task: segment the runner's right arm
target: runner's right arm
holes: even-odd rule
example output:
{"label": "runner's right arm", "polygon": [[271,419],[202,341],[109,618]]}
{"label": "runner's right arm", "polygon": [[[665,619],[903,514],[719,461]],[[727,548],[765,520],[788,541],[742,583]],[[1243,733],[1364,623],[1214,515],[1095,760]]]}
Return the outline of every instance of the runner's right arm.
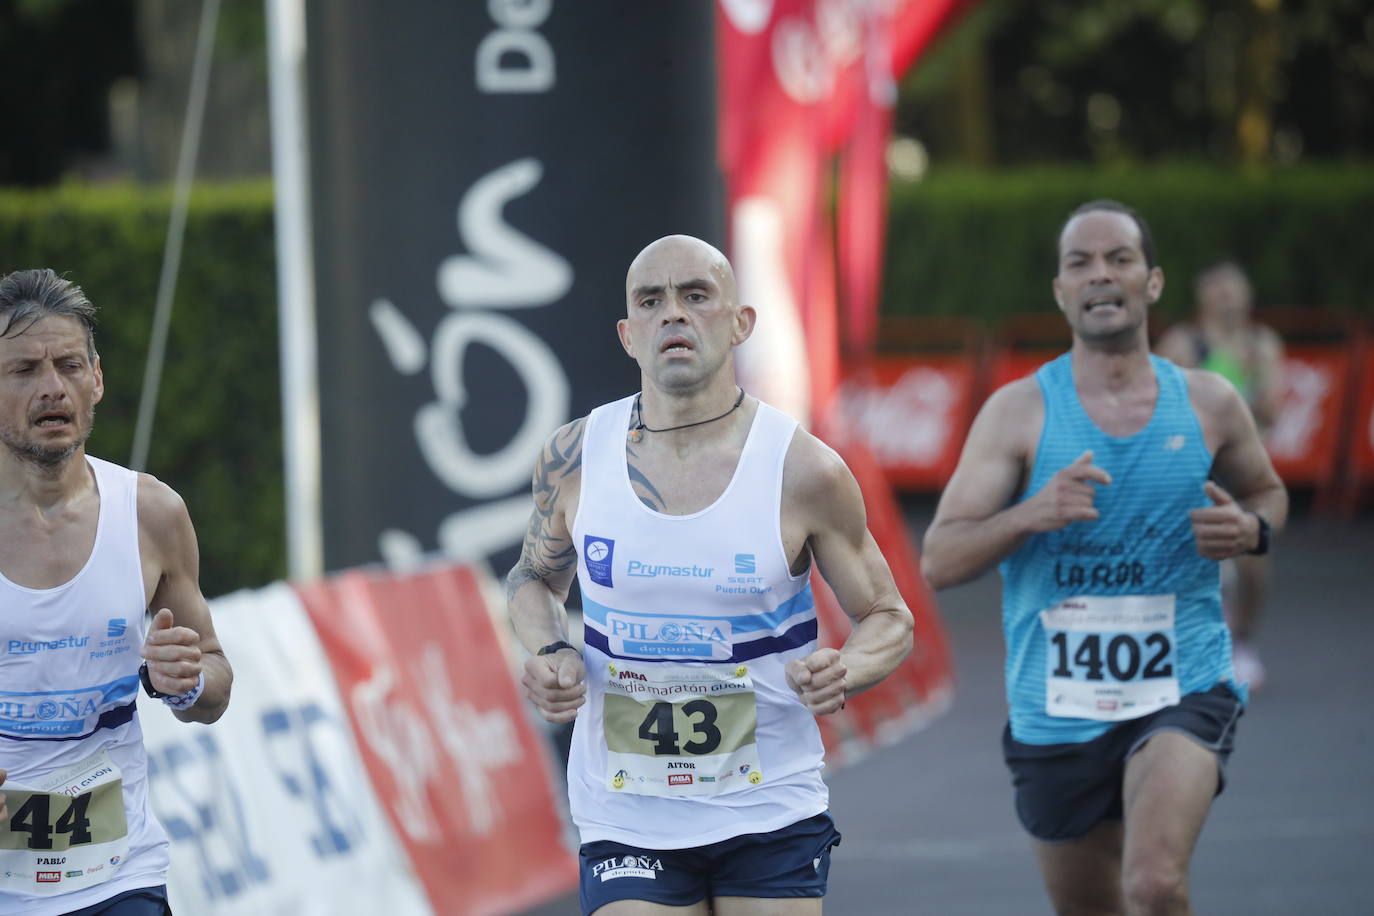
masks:
{"label": "runner's right arm", "polygon": [[509,613],[518,638],[531,655],[525,662],[522,684],[528,698],[549,722],[571,722],[585,699],[585,668],[580,653],[565,649],[543,656],[535,655],[541,647],[568,640],[567,618],[564,604],[577,570],[577,554],[567,522],[575,509],[580,473],[584,420],[577,420],[562,427],[549,438],[537,462],[532,484],[534,507],[520,557],[505,580]]}
{"label": "runner's right arm", "polygon": [[1043,422],[1044,406],[1036,379],[1029,376],[998,389],[975,418],[955,472],[941,495],[936,514],[924,538],[921,569],[932,588],[940,589],[970,581],[1015,551],[1033,533],[1056,530],[1074,521],[1096,520],[1093,483],[1110,484],[1111,480],[1105,470],[1094,465],[1089,451],[1055,474],[1032,498],[1012,505],[1015,496],[1024,487]]}

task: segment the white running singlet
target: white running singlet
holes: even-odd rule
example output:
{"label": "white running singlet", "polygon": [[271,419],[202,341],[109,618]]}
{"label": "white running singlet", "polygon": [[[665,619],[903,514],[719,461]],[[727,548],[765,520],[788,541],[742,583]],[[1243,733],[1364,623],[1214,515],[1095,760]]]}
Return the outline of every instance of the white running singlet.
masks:
{"label": "white running singlet", "polygon": [[584,428],[579,508],[572,527],[583,605],[588,697],[576,720],[568,771],[571,811],[584,843],[602,839],[655,849],[693,848],[743,834],[772,831],[825,811],[829,796],[820,775],[823,748],[815,718],[785,682],[784,664],[816,650],[817,622],[808,573],[791,576],[780,528],[783,465],[798,423],[761,402],[732,479],[715,503],[691,515],[667,516],[645,506],[632,489],[625,451],[632,397],[594,409]]}
{"label": "white running singlet", "polygon": [[0,831],[0,913],[53,916],[91,905],[122,892],[166,883],[168,839],[148,809],[146,755],[135,705],[146,605],[138,541],[136,473],[87,455],[101,497],[96,535],[89,561],[70,581],[51,589],[26,589],[0,575],[0,767],[9,772],[3,787],[11,819]]}

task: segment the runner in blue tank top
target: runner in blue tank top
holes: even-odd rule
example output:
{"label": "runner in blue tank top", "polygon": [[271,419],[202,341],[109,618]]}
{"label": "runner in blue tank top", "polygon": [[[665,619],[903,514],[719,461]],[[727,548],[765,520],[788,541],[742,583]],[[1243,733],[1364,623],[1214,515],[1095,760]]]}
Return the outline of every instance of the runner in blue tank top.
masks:
{"label": "runner in blue tank top", "polygon": [[[571,810],[580,834],[582,912],[601,916],[656,913],[816,916],[825,892],[831,847],[838,842],[820,772],[822,747],[815,717],[842,709],[846,697],[880,682],[911,651],[913,621],[871,534],[858,484],[838,455],[788,417],[747,395],[735,384],[734,351],[754,330],[755,310],[738,302],[733,271],[722,253],[698,239],[671,235],[646,247],[631,264],[626,281],[627,317],[617,324],[623,347],[641,369],[641,394],[599,408],[553,433],[534,471],[534,513],[520,559],[506,581],[511,618],[529,657],[522,676],[526,695],[548,722],[576,722],[568,770]],[[854,625],[842,649],[817,647],[817,620],[808,578],[814,560]],[[584,648],[571,646],[564,602],[575,576],[583,592]]]}
{"label": "runner in blue tank top", "polygon": [[1073,332],[1072,351],[994,393],[977,418],[925,539],[922,570],[936,589],[968,581],[999,563],[1004,581],[1003,615],[1009,719],[1002,745],[1015,784],[1017,813],[1032,839],[1050,899],[1060,913],[1187,913],[1190,855],[1222,779],[1244,698],[1231,670],[1229,640],[1220,609],[1219,560],[1264,551],[1287,516],[1287,498],[1240,394],[1218,373],[1181,368],[1150,354],[1145,319],[1165,284],[1147,226],[1136,212],[1114,201],[1093,201],[1075,209],[1061,229],[1054,295]]}

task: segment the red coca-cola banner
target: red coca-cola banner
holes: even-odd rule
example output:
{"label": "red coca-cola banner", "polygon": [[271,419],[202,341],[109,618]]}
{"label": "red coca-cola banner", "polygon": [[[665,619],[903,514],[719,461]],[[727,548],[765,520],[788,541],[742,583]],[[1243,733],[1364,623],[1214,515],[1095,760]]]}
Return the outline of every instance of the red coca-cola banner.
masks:
{"label": "red coca-cola banner", "polygon": [[438,914],[503,914],[531,907],[576,886],[576,862],[562,841],[563,829],[552,792],[553,778],[544,741],[531,725],[474,572],[465,566],[407,575],[356,571],[297,588],[332,665],[368,774]]}
{"label": "red coca-cola banner", "polygon": [[1283,368],[1283,392],[1280,410],[1266,437],[1266,445],[1275,468],[1286,483],[1292,485],[1325,487],[1331,483],[1338,467],[1340,434],[1344,420],[1343,409],[1348,394],[1351,353],[1342,345],[1298,345],[1287,348]]}
{"label": "red coca-cola banner", "polygon": [[901,489],[934,491],[942,488],[954,471],[976,406],[978,380],[977,363],[970,355],[949,353],[874,358],[867,370],[851,374],[841,386],[838,397],[839,415],[844,417],[855,435],[863,441],[890,483]]}
{"label": "red coca-cola banner", "polygon": [[1367,337],[1362,350],[1363,357],[1360,363],[1360,376],[1358,382],[1358,392],[1352,427],[1351,449],[1352,469],[1355,482],[1360,485],[1374,484],[1374,342]]}

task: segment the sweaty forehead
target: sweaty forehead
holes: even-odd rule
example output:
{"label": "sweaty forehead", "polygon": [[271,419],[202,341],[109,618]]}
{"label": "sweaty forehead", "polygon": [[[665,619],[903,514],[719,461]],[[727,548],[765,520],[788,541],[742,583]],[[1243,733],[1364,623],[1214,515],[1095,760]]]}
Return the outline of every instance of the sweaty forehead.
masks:
{"label": "sweaty forehead", "polygon": [[627,286],[632,287],[649,283],[661,285],[688,279],[708,279],[717,283],[722,283],[726,268],[722,257],[704,246],[681,244],[656,246],[643,252],[632,264],[627,274]]}
{"label": "sweaty forehead", "polygon": [[0,346],[6,353],[39,353],[86,349],[86,334],[84,325],[77,319],[62,315],[48,315],[31,322],[21,321],[14,327],[7,327],[7,317],[0,316]]}
{"label": "sweaty forehead", "polygon": [[1073,251],[1090,252],[1106,252],[1126,247],[1138,253],[1142,252],[1142,242],[1139,230],[1134,221],[1129,215],[1112,211],[1094,210],[1074,216],[1065,226],[1060,238],[1059,250],[1061,256]]}

